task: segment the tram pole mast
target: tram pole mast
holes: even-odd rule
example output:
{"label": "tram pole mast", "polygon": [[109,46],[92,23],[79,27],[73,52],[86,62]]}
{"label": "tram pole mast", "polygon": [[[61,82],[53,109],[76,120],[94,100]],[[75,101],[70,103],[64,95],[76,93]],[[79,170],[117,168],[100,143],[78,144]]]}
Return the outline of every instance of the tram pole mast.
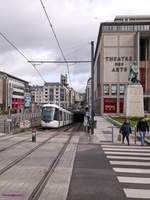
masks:
{"label": "tram pole mast", "polygon": [[94,41],[91,41],[91,134],[94,134]]}

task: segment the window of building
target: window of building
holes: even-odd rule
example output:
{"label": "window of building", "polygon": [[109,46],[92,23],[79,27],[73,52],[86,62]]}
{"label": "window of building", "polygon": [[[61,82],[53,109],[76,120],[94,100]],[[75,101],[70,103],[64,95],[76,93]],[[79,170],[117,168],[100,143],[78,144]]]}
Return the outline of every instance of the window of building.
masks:
{"label": "window of building", "polygon": [[[148,55],[148,51],[146,54],[146,50],[148,49],[148,40],[144,39],[140,39],[140,61],[146,61],[147,60],[146,55],[147,54]],[[147,57],[148,57],[148,56],[147,56]]]}
{"label": "window of building", "polygon": [[120,84],[119,87],[119,93],[120,95],[124,95],[125,91],[125,85],[124,84]]}
{"label": "window of building", "polygon": [[111,87],[111,95],[116,95],[117,93],[117,85],[116,84],[112,84]]}
{"label": "window of building", "polygon": [[52,101],[54,100],[54,90],[53,89],[49,89],[49,100]]}
{"label": "window of building", "polygon": [[65,99],[65,90],[64,89],[60,89],[60,101],[64,101]]}
{"label": "window of building", "polygon": [[109,95],[109,84],[104,84],[104,95]]}

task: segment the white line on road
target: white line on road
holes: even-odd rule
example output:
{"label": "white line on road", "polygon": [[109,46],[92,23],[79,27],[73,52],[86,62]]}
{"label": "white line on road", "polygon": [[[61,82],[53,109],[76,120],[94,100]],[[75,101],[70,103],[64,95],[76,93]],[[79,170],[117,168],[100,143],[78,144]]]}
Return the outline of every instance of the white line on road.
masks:
{"label": "white line on road", "polygon": [[127,197],[130,198],[137,198],[140,199],[138,198],[145,199],[150,199],[150,190],[140,189],[131,189],[125,188],[124,191]]}
{"label": "white line on road", "polygon": [[138,184],[136,183],[141,184],[150,184],[150,178],[146,178],[132,177],[127,177],[119,176],[117,177],[119,181],[119,182],[126,183],[135,183]]}
{"label": "white line on road", "polygon": [[150,147],[148,146],[131,146],[125,145],[127,146],[122,145],[118,146],[119,145],[115,146],[117,145],[110,145],[106,144],[108,145],[105,144],[101,145],[103,148],[108,148],[106,147],[114,149],[112,148],[119,148],[132,149],[150,149]]}
{"label": "white line on road", "polygon": [[150,153],[145,153],[137,152],[133,153],[135,152],[118,152],[108,151],[103,152],[106,154],[117,155],[134,155],[141,156],[139,155],[146,156],[150,156]]}
{"label": "white line on road", "polygon": [[140,157],[126,156],[105,156],[109,159],[122,159],[127,160],[125,159],[132,160],[150,160],[150,157]]}
{"label": "white line on road", "polygon": [[133,168],[113,168],[114,171],[120,173],[136,173],[141,174],[139,173],[144,174],[150,174],[150,169],[141,169],[137,168],[139,169]]}
{"label": "white line on road", "polygon": [[129,161],[110,161],[109,160],[110,164],[115,165],[124,165],[131,166],[129,165],[136,166],[150,166],[150,162],[143,162]]}
{"label": "white line on road", "polygon": [[110,148],[103,148],[104,151],[112,151],[110,150],[117,151],[124,151],[128,152],[126,151],[133,152],[150,152],[150,149],[131,149],[117,148],[112,148],[114,149]]}

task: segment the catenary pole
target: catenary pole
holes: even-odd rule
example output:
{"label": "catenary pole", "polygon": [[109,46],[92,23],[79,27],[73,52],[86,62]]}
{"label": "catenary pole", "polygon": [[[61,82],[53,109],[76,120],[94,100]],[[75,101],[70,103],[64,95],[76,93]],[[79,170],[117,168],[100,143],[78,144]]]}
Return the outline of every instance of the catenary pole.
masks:
{"label": "catenary pole", "polygon": [[91,41],[91,134],[94,134],[94,41]]}

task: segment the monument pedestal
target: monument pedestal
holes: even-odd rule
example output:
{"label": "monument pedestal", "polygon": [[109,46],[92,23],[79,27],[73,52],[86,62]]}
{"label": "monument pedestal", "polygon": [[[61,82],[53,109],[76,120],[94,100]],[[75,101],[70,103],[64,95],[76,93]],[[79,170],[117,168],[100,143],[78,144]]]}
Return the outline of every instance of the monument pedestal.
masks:
{"label": "monument pedestal", "polygon": [[138,84],[129,84],[127,87],[126,93],[125,96],[125,101],[124,105],[125,113],[126,117],[144,117],[144,113],[143,96],[143,89],[142,85]]}

